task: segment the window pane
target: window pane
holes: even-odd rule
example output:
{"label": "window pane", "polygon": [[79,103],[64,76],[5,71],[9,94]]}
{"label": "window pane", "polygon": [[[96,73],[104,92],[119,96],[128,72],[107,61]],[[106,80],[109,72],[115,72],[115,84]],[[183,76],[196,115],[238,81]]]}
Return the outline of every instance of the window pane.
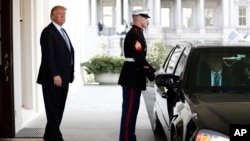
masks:
{"label": "window pane", "polygon": [[[224,48],[210,48],[205,51],[203,50],[205,49],[197,49],[192,52],[191,64],[189,64],[192,69],[192,71],[189,76],[190,83],[191,85],[195,84],[197,89],[199,86],[202,90],[211,87],[211,85],[213,86],[212,80],[211,82],[210,79],[213,79],[210,72],[210,67],[208,63],[209,59],[208,61],[209,56],[215,56],[220,57],[221,60],[222,58],[222,66],[223,68],[222,73],[227,72],[222,75],[222,80],[225,79],[225,81],[222,81],[221,87],[227,88],[222,90],[231,89],[236,90],[238,86],[240,91],[244,90],[241,88],[245,87],[249,90],[248,76],[249,76],[248,70],[250,67],[250,52],[249,48],[237,46],[233,47],[231,47],[226,49]],[[195,79],[196,81],[197,82],[193,83]],[[209,77],[205,77],[208,75],[209,73]],[[223,78],[223,76],[228,76],[226,77]]]}
{"label": "window pane", "polygon": [[240,17],[239,20],[239,25],[246,25],[246,18],[242,17]]}
{"label": "window pane", "polygon": [[178,48],[176,48],[168,63],[168,64],[166,72],[168,74],[172,74],[174,71],[175,65],[176,65],[179,58],[182,52],[182,49]]}
{"label": "window pane", "polygon": [[183,54],[181,57],[179,62],[176,68],[175,75],[176,76],[180,76],[183,71],[184,67],[187,57],[187,56]]}
{"label": "window pane", "polygon": [[242,6],[240,6],[239,9],[239,25],[244,26],[246,25],[246,7]]}
{"label": "window pane", "polygon": [[161,8],[161,25],[165,27],[170,27],[170,9],[168,8]]}
{"label": "window pane", "polygon": [[214,9],[212,8],[205,8],[205,26],[213,26],[214,24]]}
{"label": "window pane", "polygon": [[103,24],[107,27],[111,27],[113,26],[112,22],[113,24],[113,17],[112,19],[113,15],[113,11],[111,6],[105,6],[107,7],[103,7]]}
{"label": "window pane", "polygon": [[183,8],[183,26],[186,27],[191,27],[192,25],[192,9],[190,8]]}

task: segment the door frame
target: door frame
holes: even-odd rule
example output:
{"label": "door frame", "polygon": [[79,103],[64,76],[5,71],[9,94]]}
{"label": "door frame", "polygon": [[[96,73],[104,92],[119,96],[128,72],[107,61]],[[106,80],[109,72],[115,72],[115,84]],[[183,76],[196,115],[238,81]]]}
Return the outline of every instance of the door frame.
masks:
{"label": "door frame", "polygon": [[0,138],[11,138],[15,137],[15,120],[14,103],[14,99],[13,68],[13,22],[13,14],[12,8],[13,4],[12,1],[14,0],[0,0],[1,4],[1,36],[0,41],[1,39],[1,43],[2,55],[1,53],[2,64],[0,68],[2,73],[3,77],[1,77],[0,81],[0,98],[1,102],[0,109],[0,115],[2,115],[0,118]]}

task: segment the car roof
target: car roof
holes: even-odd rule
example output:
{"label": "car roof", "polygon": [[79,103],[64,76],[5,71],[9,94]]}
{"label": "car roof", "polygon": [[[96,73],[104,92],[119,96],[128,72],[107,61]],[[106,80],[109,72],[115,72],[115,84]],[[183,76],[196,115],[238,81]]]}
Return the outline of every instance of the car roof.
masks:
{"label": "car roof", "polygon": [[230,41],[216,42],[212,42],[206,43],[195,41],[182,41],[177,44],[178,47],[185,48],[190,48],[188,49],[195,48],[210,48],[227,47],[249,47],[250,49],[250,42],[242,41]]}

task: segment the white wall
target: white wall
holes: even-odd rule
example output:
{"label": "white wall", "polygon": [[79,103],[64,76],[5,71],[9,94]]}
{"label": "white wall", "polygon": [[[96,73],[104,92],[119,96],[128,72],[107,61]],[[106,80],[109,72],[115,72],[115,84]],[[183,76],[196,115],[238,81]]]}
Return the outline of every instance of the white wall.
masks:
{"label": "white wall", "polygon": [[13,59],[14,65],[13,63],[14,69],[14,94],[15,105],[14,103],[15,109],[15,122],[16,130],[20,129],[22,123],[22,119],[21,106],[22,108],[21,101],[21,96],[22,94],[21,89],[22,91],[21,82],[21,59],[20,36],[20,23],[19,19],[20,15],[20,1],[16,0],[17,1],[13,2],[13,33],[16,33],[14,34],[13,35]]}

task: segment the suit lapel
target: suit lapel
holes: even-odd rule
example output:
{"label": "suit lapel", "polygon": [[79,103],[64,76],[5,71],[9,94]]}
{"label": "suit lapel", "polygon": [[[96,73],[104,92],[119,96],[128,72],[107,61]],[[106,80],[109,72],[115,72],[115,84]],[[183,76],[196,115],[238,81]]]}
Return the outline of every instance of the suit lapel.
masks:
{"label": "suit lapel", "polygon": [[[50,25],[52,29],[57,35],[56,35],[59,39],[60,37],[61,42],[65,43],[64,44],[66,49],[70,52],[68,48],[67,49],[67,45],[61,33],[60,34],[60,30],[59,32],[58,30],[54,25],[52,22]],[[69,37],[67,36],[69,35],[65,32],[67,37],[68,37],[70,45],[71,50],[73,50],[72,47],[72,45]]]}

